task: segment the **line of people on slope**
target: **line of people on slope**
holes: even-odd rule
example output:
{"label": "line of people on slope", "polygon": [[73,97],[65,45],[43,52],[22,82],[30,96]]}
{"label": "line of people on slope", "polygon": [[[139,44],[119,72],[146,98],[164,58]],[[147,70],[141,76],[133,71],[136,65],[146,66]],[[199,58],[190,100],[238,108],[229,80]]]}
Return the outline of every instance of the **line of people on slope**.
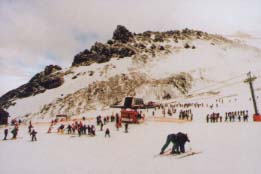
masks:
{"label": "line of people on slope", "polygon": [[[31,121],[29,122],[28,131],[29,135],[32,136],[31,142],[32,141],[37,141],[36,135],[37,133],[33,128]],[[19,124],[17,121],[14,125],[14,127],[11,131],[12,135],[12,138],[10,139],[14,140],[18,138],[17,137],[19,130]],[[4,136],[3,140],[7,140],[8,135],[9,131],[8,126],[6,126],[6,128],[4,130]]]}
{"label": "line of people on slope", "polygon": [[[242,110],[242,111],[226,112],[225,115],[225,120],[223,121],[228,122],[235,122],[237,119],[238,121],[239,122],[243,121],[246,122],[248,121],[248,110]],[[206,118],[206,122],[209,123],[213,123],[222,122],[223,120],[223,118],[220,113],[214,113],[214,112],[211,114],[207,114]]]}
{"label": "line of people on slope", "polygon": [[189,120],[193,120],[193,114],[191,109],[187,109],[189,110],[180,110],[179,117],[180,120],[186,120],[184,119]]}

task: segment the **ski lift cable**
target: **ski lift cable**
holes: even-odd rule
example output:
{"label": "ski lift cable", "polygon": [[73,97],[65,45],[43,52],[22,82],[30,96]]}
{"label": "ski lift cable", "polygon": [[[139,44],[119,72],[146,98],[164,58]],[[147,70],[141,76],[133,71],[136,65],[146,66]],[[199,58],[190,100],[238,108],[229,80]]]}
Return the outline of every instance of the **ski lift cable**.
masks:
{"label": "ski lift cable", "polygon": [[[209,90],[212,90],[222,89],[226,87],[232,86],[236,84],[238,84],[242,82],[243,84],[244,80],[243,78],[242,80],[231,83],[226,84],[222,84],[221,87],[219,87],[212,89],[209,87],[211,86],[204,87],[206,88],[202,88],[199,90],[192,91],[191,95],[192,94],[196,91],[199,91],[204,89],[207,90],[205,89],[210,88]],[[223,82],[227,81],[226,82],[226,83],[230,81],[229,80],[231,81],[232,79],[236,79],[240,77],[241,76],[236,76],[227,80],[224,80]],[[256,76],[257,79],[261,78],[261,76]],[[217,83],[215,85],[213,84],[212,83],[211,88],[212,86],[215,87]],[[198,94],[203,93],[208,91],[203,91]]]}
{"label": "ski lift cable", "polygon": [[[203,88],[192,91],[193,92],[189,94],[192,95],[198,95],[204,93],[210,92],[210,90],[214,90],[213,91],[221,89],[225,89],[225,88],[229,87],[242,83],[244,83],[244,79],[242,79],[239,81],[237,81],[232,83],[228,83],[229,81],[237,79],[246,75],[245,74],[244,72],[243,74],[241,74],[237,76],[235,76],[226,80],[225,80],[218,82],[215,83],[210,85]],[[179,99],[183,101],[183,100],[187,100],[188,98],[181,97],[176,99],[180,100]],[[212,98],[217,98],[217,96],[209,96],[205,99]],[[223,96],[218,96],[220,98],[226,97],[227,95]],[[261,76],[257,76],[256,78],[261,78]],[[218,86],[218,84],[220,84],[222,85],[218,87],[215,86]],[[211,89],[210,86],[211,87],[216,87],[216,88]],[[197,91],[201,91],[201,92],[194,93]],[[205,91],[202,91],[203,89]],[[226,83],[228,84],[223,84]],[[209,87],[210,89],[208,89]]]}
{"label": "ski lift cable", "polygon": [[242,75],[245,75],[245,72],[244,74],[241,74],[237,76],[232,77],[228,79],[213,83],[211,85],[200,88],[201,89],[197,89],[193,91],[190,92],[195,92],[199,91],[204,90],[207,88],[209,88],[215,86],[219,84],[223,84],[230,81],[244,76]]}
{"label": "ski lift cable", "polygon": [[[244,83],[244,81],[235,81],[237,82],[230,83],[216,88],[212,89],[211,90],[216,91],[214,90],[224,89],[228,87],[229,87],[242,83]],[[202,99],[216,98],[219,97],[217,98],[222,98],[227,96],[228,95],[225,95],[221,96],[210,96]],[[210,90],[207,90],[208,91],[204,91],[199,93],[194,93],[194,95],[198,95],[204,93],[210,92]],[[188,98],[183,98],[183,100],[185,100]],[[261,78],[261,76],[259,77],[257,78]]]}
{"label": "ski lift cable", "polygon": [[[240,80],[241,81],[238,81],[228,84],[222,86],[212,89],[210,89],[214,91],[215,90],[222,89],[232,86],[242,83],[244,82]],[[218,97],[219,98],[224,98],[222,96],[218,96],[214,95],[216,96],[210,96],[203,99],[216,98]],[[199,94],[210,92],[210,90],[206,90],[206,91],[201,92],[192,94],[193,95],[201,95]],[[180,100],[183,101],[188,99],[189,98],[181,97]]]}

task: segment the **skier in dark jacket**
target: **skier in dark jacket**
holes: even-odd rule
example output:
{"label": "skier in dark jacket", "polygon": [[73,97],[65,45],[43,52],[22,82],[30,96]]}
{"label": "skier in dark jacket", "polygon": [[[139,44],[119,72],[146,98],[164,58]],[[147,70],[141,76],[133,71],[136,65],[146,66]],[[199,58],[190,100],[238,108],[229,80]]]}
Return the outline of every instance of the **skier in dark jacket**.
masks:
{"label": "skier in dark jacket", "polygon": [[12,139],[16,139],[17,133],[18,135],[18,128],[16,126],[11,132],[13,135]]}
{"label": "skier in dark jacket", "polygon": [[178,155],[181,151],[181,153],[185,153],[185,144],[186,142],[190,142],[189,138],[188,138],[187,134],[185,134],[180,132],[176,134],[169,134],[167,137],[166,143],[164,145],[161,150],[160,154],[163,154],[165,150],[168,146],[171,141],[173,144],[172,150],[171,153],[173,154],[178,153]]}
{"label": "skier in dark jacket", "polygon": [[100,124],[100,131],[103,131],[103,127],[104,125],[102,121]]}
{"label": "skier in dark jacket", "polygon": [[190,142],[189,138],[188,138],[187,134],[179,132],[179,133],[176,134],[177,138],[176,140],[177,144],[177,152],[180,153],[178,152],[185,153],[185,144],[186,142]]}
{"label": "skier in dark jacket", "polygon": [[[28,129],[29,134],[31,134],[32,128],[33,128],[32,124],[29,124]],[[31,123],[31,122],[30,121],[30,123]]]}
{"label": "skier in dark jacket", "polygon": [[163,154],[165,150],[172,141],[173,145],[171,153],[173,154],[178,152],[176,152],[177,146],[177,141],[176,143],[177,139],[177,138],[176,134],[169,134],[167,137],[166,143],[165,143],[161,149],[160,155],[161,154]]}
{"label": "skier in dark jacket", "polygon": [[71,134],[72,130],[72,126],[70,124],[67,126],[68,134]]}
{"label": "skier in dark jacket", "polygon": [[110,131],[108,127],[105,132],[105,137],[109,136],[110,138]]}
{"label": "skier in dark jacket", "polygon": [[125,133],[128,133],[128,123],[125,123]]}
{"label": "skier in dark jacket", "polygon": [[34,129],[31,131],[32,141],[37,141],[36,135],[37,133]]}
{"label": "skier in dark jacket", "polygon": [[4,131],[4,139],[2,140],[7,140],[8,131],[7,127]]}

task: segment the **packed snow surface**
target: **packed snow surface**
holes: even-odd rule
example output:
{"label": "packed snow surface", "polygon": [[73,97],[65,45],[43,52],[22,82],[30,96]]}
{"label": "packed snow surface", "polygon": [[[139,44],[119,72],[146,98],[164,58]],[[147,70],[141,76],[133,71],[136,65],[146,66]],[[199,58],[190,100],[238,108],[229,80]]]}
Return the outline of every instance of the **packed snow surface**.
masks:
{"label": "packed snow surface", "polygon": [[[124,127],[117,131],[113,123],[109,123],[104,126],[104,130],[108,127],[111,131],[111,138],[104,138],[104,131],[99,131],[99,127],[96,128],[97,134],[95,137],[83,136],[82,137],[67,135],[65,131],[63,135],[56,133],[55,128],[51,134],[46,134],[49,124],[41,123],[33,123],[35,128],[38,132],[37,137],[39,141],[33,142],[30,141],[30,137],[27,131],[27,125],[21,125],[19,131],[17,140],[0,141],[0,150],[1,148],[0,160],[1,166],[0,173],[7,174],[12,174],[16,173],[23,174],[33,173],[42,174],[58,174],[85,173],[100,174],[104,173],[119,174],[125,173],[130,174],[136,173],[141,174],[148,173],[152,174],[163,173],[167,174],[172,173],[198,174],[207,173],[218,174],[222,173],[227,174],[231,173],[244,174],[246,173],[257,174],[261,173],[260,164],[261,145],[260,136],[261,128],[260,123],[252,122],[251,117],[248,122],[216,123],[206,123],[203,111],[213,112],[212,110],[198,108],[192,110],[195,119],[191,122],[156,122],[150,115],[151,111],[145,112],[148,116],[146,122],[139,124],[131,124],[128,133],[124,133]],[[165,142],[169,133],[186,132],[192,142],[186,144],[186,150],[198,151],[202,153],[180,159],[170,156],[161,157],[157,155]],[[88,120],[83,123],[88,124],[96,124],[92,121]],[[178,118],[177,113],[170,118]],[[3,128],[0,129],[1,137],[3,134]],[[171,143],[168,148],[172,147]]]}

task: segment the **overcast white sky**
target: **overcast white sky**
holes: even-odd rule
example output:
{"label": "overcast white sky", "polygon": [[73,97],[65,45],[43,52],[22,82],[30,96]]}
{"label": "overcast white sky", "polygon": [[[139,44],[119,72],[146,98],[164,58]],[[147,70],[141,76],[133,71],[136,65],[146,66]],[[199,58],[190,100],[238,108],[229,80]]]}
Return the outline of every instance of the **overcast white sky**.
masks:
{"label": "overcast white sky", "polygon": [[166,30],[188,28],[198,29],[212,33],[225,34],[231,34],[239,31],[248,33],[257,36],[261,36],[261,0],[154,0],[0,0],[0,95],[25,83],[36,73],[42,71],[45,66],[51,64],[57,64],[63,67],[68,67],[72,62],[74,55],[86,48],[88,48],[96,41],[105,41],[112,37],[113,31],[118,24],[125,25],[130,31],[137,32],[142,32],[148,30]]}

